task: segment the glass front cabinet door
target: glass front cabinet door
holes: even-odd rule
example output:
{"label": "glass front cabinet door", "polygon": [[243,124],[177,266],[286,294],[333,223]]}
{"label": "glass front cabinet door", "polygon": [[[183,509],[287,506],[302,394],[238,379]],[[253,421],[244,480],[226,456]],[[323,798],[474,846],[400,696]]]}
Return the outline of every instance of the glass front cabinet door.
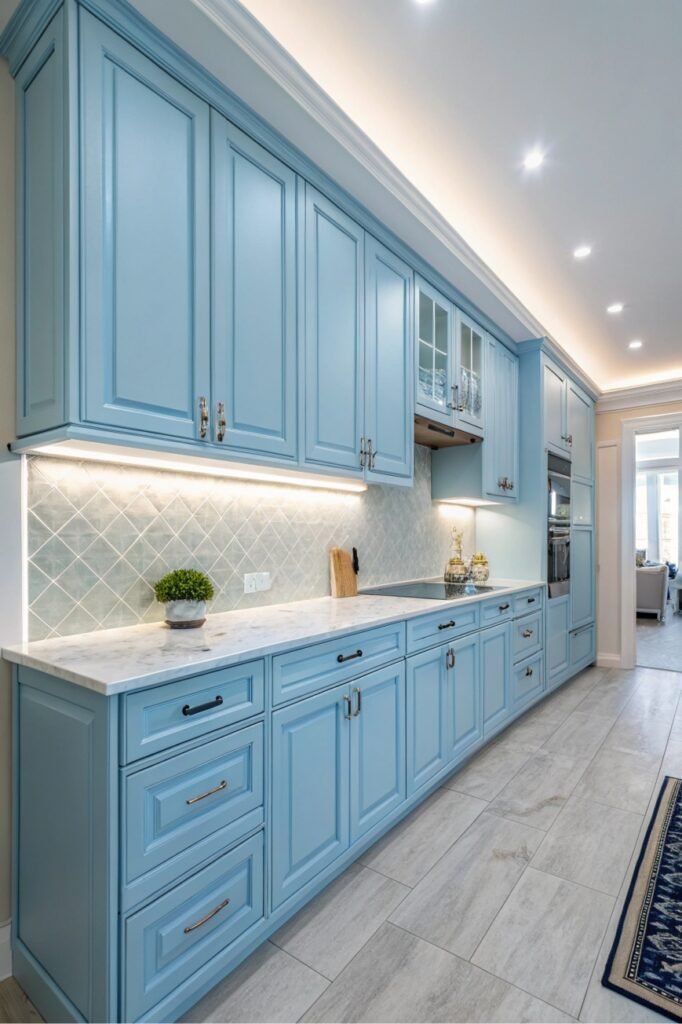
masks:
{"label": "glass front cabinet door", "polygon": [[476,433],[483,434],[483,402],[485,334],[477,325],[464,314],[458,312],[454,399],[456,420],[457,424]]}
{"label": "glass front cabinet door", "polygon": [[421,279],[417,279],[416,323],[417,345],[417,384],[416,407],[417,413],[448,425],[453,425],[453,363],[452,328],[454,313],[453,305],[434,288]]}

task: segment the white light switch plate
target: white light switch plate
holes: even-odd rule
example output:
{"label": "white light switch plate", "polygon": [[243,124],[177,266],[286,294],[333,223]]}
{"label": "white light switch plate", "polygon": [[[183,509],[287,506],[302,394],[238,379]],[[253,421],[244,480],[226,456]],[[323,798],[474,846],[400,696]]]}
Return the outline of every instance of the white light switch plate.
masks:
{"label": "white light switch plate", "polygon": [[250,573],[244,574],[244,593],[252,593],[270,590],[272,584],[271,574],[267,572],[261,572],[257,573]]}

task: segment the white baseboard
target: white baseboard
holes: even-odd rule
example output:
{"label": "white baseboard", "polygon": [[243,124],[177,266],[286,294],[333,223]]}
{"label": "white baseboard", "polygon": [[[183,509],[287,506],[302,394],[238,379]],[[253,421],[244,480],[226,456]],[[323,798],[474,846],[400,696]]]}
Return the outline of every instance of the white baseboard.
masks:
{"label": "white baseboard", "polygon": [[617,669],[621,667],[621,656],[616,654],[603,654],[597,653],[597,666],[606,668]]}
{"label": "white baseboard", "polygon": [[0,928],[0,981],[10,977],[12,973],[12,963],[10,941],[10,923],[8,922]]}

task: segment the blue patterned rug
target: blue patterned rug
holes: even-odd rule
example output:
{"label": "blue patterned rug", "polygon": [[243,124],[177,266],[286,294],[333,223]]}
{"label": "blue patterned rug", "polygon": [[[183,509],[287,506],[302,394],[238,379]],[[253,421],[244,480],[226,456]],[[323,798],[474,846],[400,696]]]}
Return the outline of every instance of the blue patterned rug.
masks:
{"label": "blue patterned rug", "polygon": [[682,780],[666,776],[660,791],[632,879],[613,945],[602,980],[604,985],[677,1021],[682,1021]]}

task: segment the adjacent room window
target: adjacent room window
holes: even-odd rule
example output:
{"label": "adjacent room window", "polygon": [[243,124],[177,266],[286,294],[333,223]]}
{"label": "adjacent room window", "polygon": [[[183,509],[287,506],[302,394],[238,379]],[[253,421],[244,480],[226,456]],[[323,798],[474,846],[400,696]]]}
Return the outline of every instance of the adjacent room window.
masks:
{"label": "adjacent room window", "polygon": [[637,472],[636,481],[636,548],[646,552],[646,559],[651,562],[669,562],[677,565],[680,546],[680,503],[679,499],[680,481],[680,442],[679,430],[636,435]]}

